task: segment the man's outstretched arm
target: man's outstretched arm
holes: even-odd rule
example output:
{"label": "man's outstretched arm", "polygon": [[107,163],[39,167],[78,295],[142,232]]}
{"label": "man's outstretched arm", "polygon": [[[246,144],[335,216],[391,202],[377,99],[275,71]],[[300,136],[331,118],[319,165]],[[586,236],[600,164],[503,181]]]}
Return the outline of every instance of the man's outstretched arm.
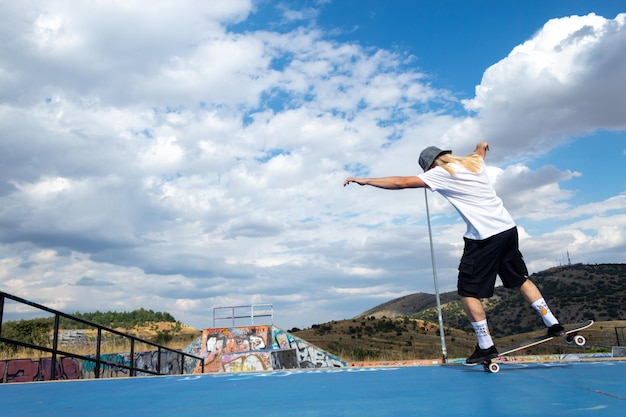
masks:
{"label": "man's outstretched arm", "polygon": [[344,182],[344,187],[351,183],[356,183],[362,186],[367,185],[379,188],[392,190],[410,188],[424,188],[428,186],[417,176],[390,176],[392,177],[374,178],[357,178],[349,177]]}

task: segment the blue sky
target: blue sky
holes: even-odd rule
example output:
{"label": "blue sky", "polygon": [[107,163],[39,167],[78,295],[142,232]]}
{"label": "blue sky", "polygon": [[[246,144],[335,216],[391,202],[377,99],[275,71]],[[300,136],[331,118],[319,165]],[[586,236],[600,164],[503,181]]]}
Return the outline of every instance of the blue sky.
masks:
{"label": "blue sky", "polygon": [[[588,263],[623,262],[626,251],[626,180],[617,171],[626,157],[626,56],[626,10],[615,1],[252,1],[95,1],[88,6],[68,0],[0,2],[0,289],[64,311],[129,310],[142,307],[169,312],[184,323],[200,328],[212,325],[211,308],[272,302],[277,325],[288,329],[354,316],[378,304],[414,292],[433,292],[423,190],[390,191],[341,185],[345,177],[419,174],[417,158],[421,149],[432,144],[462,154],[471,152],[477,142],[488,140],[492,146],[487,161],[494,184],[520,227],[520,245],[532,273],[567,261]],[[435,194],[429,196],[441,291],[454,291],[464,225],[448,204]],[[10,305],[4,311],[10,317],[25,317],[32,313]]]}

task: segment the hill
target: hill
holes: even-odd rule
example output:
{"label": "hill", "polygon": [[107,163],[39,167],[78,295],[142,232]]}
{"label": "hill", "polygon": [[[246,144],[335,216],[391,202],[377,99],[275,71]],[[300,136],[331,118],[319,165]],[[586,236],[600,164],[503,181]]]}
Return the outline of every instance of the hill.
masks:
{"label": "hill", "polygon": [[[410,316],[436,306],[436,299],[434,294],[420,293],[415,293],[389,301],[360,314],[354,318],[374,317],[378,318],[385,317],[397,317]],[[458,300],[458,295],[454,292],[440,294],[440,300],[443,305],[453,301]]]}
{"label": "hill", "polygon": [[[308,329],[294,332],[300,337],[348,360],[391,360],[433,358],[441,356],[441,347],[438,325],[435,294],[418,293],[392,300],[370,309],[354,318],[315,325]],[[530,277],[540,289],[561,322],[566,323],[575,323],[590,319],[598,321],[589,332],[594,335],[589,345],[601,349],[608,349],[617,343],[615,339],[615,327],[623,327],[626,314],[626,264],[609,264],[589,265],[577,264],[554,268],[534,274]],[[493,298],[484,301],[492,335],[502,346],[545,332],[542,322],[533,309],[525,303],[517,291],[498,287]],[[448,357],[462,357],[470,353],[475,343],[474,333],[462,309],[456,292],[440,294],[448,353]],[[560,344],[546,344],[531,351],[537,353],[557,349],[577,349],[564,347]]]}
{"label": "hill", "polygon": [[[536,284],[561,322],[572,323],[583,321],[588,319],[606,321],[626,319],[626,264],[606,264],[590,265],[576,264],[553,268],[531,275],[530,279]],[[485,309],[488,315],[491,332],[503,336],[533,331],[541,328],[542,322],[537,320],[536,313],[526,304],[517,291],[497,286],[493,299],[484,300]],[[355,317],[408,317],[437,322],[437,316],[435,295],[419,293],[403,297],[384,303]],[[458,296],[455,291],[440,294],[445,326],[471,331],[472,330],[462,310]]]}

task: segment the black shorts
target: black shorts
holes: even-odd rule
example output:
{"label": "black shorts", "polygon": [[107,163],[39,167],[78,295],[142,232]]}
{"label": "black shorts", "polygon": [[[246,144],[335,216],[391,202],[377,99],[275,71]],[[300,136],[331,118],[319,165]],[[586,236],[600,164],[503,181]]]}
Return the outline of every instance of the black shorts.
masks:
{"label": "black shorts", "polygon": [[519,249],[517,227],[510,229],[483,240],[475,240],[464,238],[465,244],[463,255],[460,263],[457,288],[460,296],[479,298],[488,298],[493,296],[496,278],[498,274],[505,288],[518,288],[526,281],[528,274],[527,268]]}

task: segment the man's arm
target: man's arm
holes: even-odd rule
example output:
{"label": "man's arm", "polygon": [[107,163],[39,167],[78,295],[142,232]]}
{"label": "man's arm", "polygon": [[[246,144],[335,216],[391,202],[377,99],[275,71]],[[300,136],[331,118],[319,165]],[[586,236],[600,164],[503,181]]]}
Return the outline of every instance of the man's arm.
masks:
{"label": "man's arm", "polygon": [[428,186],[417,176],[390,176],[392,177],[376,178],[357,178],[349,177],[344,182],[344,187],[351,183],[356,183],[362,186],[367,185],[379,188],[392,190],[408,188],[424,188]]}
{"label": "man's arm", "polygon": [[489,152],[489,144],[486,142],[481,142],[476,145],[476,149],[472,152],[479,155],[484,159],[486,156],[488,150]]}

